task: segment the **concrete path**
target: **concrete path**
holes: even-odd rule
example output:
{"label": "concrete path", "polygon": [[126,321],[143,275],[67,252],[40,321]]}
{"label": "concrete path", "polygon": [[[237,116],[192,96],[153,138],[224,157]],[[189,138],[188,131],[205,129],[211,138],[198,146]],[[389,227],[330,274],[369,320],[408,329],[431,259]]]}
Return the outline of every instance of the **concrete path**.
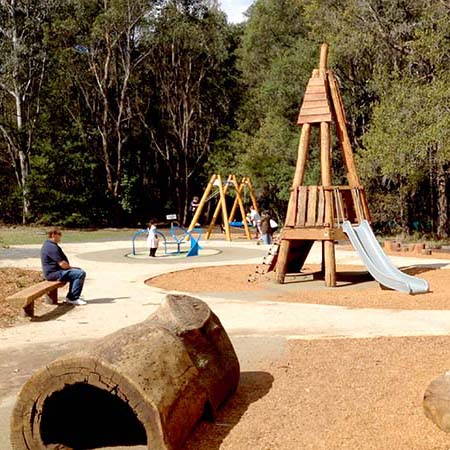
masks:
{"label": "concrete path", "polygon": [[[123,327],[142,321],[155,310],[164,297],[165,292],[145,285],[144,280],[159,274],[194,267],[231,264],[258,264],[268,249],[253,242],[234,242],[212,241],[201,244],[208,248],[220,250],[218,254],[195,258],[130,259],[125,256],[130,250],[130,241],[111,242],[79,244],[61,244],[73,265],[83,267],[88,273],[84,294],[89,303],[82,307],[64,308],[64,314],[45,322],[36,321],[0,330],[0,449],[9,450],[8,435],[8,419],[18,391],[33,370],[51,361],[58,356]],[[232,293],[221,295],[201,295],[219,317],[236,347],[243,370],[252,370],[262,358],[275,359],[281,355],[287,339],[296,339],[422,335],[450,334],[450,311],[407,311],[371,309],[355,309],[333,306],[274,302],[258,299],[258,292],[248,292],[243,295]],[[40,246],[22,246],[0,250],[0,267],[19,267],[40,270],[39,252]],[[394,264],[398,266],[417,265],[450,268],[450,260],[392,257]],[[354,252],[337,248],[337,264],[360,264]],[[308,263],[320,263],[320,246],[314,246],[308,259]]]}

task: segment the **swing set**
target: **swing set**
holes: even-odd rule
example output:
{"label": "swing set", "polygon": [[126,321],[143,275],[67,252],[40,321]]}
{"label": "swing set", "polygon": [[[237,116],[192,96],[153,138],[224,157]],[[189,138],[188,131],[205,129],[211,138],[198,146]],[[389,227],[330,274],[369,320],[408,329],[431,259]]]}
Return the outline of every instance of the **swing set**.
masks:
{"label": "swing set", "polygon": [[[205,239],[209,239],[213,229],[221,213],[221,215],[227,241],[232,241],[231,234],[231,227],[234,223],[238,208],[242,217],[242,223],[247,239],[252,240],[249,225],[247,221],[243,198],[248,191],[251,202],[256,211],[258,211],[256,198],[250,178],[245,176],[238,182],[236,175],[230,175],[224,182],[219,174],[213,174],[210,179],[205,189],[188,229],[189,232],[196,226],[207,202],[213,198],[218,196],[217,204],[205,235]],[[226,196],[232,192],[236,195],[230,212],[228,213],[226,200]]]}

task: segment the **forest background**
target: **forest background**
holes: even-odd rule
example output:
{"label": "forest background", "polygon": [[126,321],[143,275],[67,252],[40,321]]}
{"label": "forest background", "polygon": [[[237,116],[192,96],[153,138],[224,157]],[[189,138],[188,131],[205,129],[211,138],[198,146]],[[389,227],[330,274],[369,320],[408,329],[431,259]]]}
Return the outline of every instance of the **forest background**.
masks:
{"label": "forest background", "polygon": [[[247,22],[231,25],[213,0],[0,0],[0,222],[7,224],[29,223],[70,227],[143,226],[151,217],[162,218],[175,211],[183,222],[193,195],[201,195],[211,173],[250,175],[262,207],[271,209],[283,220],[297,155],[299,131],[296,121],[304,90],[313,68],[318,65],[320,42],[330,44],[330,64],[339,80],[358,169],[366,189],[375,227],[383,233],[417,232],[440,238],[448,238],[450,141],[450,0],[256,0],[247,13]],[[313,145],[306,178],[307,185],[319,183],[317,145]],[[333,141],[334,184],[346,184],[337,143]]]}

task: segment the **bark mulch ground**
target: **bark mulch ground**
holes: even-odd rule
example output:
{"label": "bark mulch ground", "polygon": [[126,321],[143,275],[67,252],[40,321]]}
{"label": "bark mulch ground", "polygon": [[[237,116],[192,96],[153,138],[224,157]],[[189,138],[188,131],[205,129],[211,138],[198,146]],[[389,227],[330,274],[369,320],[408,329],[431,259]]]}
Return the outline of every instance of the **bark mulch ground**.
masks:
{"label": "bark mulch ground", "polygon": [[423,395],[429,383],[450,367],[450,337],[397,337],[389,338],[295,341],[290,344],[288,353],[282,361],[264,367],[259,371],[242,373],[241,382],[236,394],[219,414],[216,424],[202,422],[186,446],[186,450],[209,450],[213,449],[250,450],[450,450],[450,436],[440,430],[425,417],[422,408]]}
{"label": "bark mulch ground", "polygon": [[29,286],[42,281],[42,273],[37,271],[26,270],[14,268],[2,268],[0,271],[0,327],[12,326],[20,320],[20,310],[8,304],[5,299],[14,293]]}
{"label": "bark mulch ground", "polygon": [[[273,272],[260,278],[254,284],[247,281],[250,274],[255,272],[255,265],[234,265],[232,266],[206,267],[169,273],[147,280],[148,284],[162,289],[196,293],[254,291],[260,297],[274,301],[323,304],[356,308],[367,308],[413,310],[445,310],[450,309],[449,285],[450,281],[450,270],[446,269],[422,268],[414,268],[404,269],[406,273],[418,276],[427,280],[432,291],[425,294],[411,295],[384,289],[370,278],[362,266],[338,266],[338,272],[339,288],[325,288],[322,281],[312,281],[307,278],[303,281],[281,285],[275,284]],[[320,267],[316,265],[305,265],[305,274],[317,272]]]}

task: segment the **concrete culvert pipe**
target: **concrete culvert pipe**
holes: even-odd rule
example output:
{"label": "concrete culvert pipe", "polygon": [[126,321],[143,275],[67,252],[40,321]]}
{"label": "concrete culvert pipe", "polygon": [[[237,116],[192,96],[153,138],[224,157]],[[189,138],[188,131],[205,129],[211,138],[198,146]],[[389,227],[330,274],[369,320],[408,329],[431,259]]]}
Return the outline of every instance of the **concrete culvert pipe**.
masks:
{"label": "concrete culvert pipe", "polygon": [[239,379],[239,363],[231,343],[219,320],[204,302],[193,297],[168,295],[156,312],[143,322],[118,331],[102,339],[83,351],[64,356],[36,372],[22,388],[12,414],[11,425],[11,441],[13,450],[70,449],[90,449],[112,446],[146,445],[151,450],[166,450],[179,448],[199,419],[206,415],[211,419],[219,407],[236,389]]}

